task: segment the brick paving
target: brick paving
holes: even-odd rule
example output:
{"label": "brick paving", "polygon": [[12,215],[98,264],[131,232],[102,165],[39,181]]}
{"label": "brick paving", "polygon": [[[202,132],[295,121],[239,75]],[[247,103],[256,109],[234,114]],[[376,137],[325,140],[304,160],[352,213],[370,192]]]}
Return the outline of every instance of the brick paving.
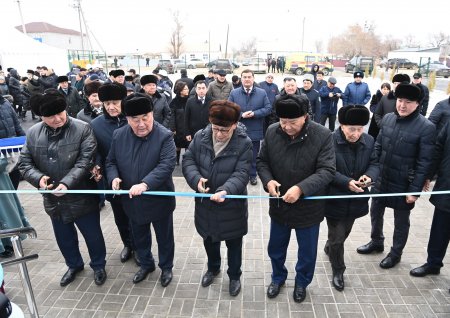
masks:
{"label": "brick paving", "polygon": [[[192,198],[177,198],[177,207],[174,214],[174,222],[176,246],[175,253],[174,279],[167,288],[161,287],[159,280],[160,270],[151,273],[146,280],[136,285],[132,283],[132,278],[138,268],[131,259],[123,265],[118,259],[122,246],[113,218],[112,211],[108,203],[101,213],[101,221],[107,247],[107,261],[106,270],[109,278],[103,286],[96,286],[93,281],[93,273],[88,265],[89,259],[84,242],[80,243],[86,266],[73,283],[64,288],[59,286],[60,279],[67,269],[55,241],[50,220],[43,210],[42,199],[39,195],[21,195],[20,198],[32,225],[37,231],[38,239],[28,239],[23,242],[25,254],[39,253],[39,259],[27,263],[39,311],[40,317],[253,317],[421,317],[450,317],[450,262],[447,258],[439,276],[416,278],[409,276],[410,269],[424,263],[433,208],[426,197],[421,197],[411,215],[411,227],[410,236],[401,261],[394,269],[382,270],[378,264],[385,254],[360,255],[354,250],[360,245],[368,242],[370,235],[370,220],[368,216],[357,220],[347,241],[345,254],[347,269],[344,276],[346,285],[344,292],[337,292],[331,285],[331,266],[323,250],[327,235],[327,227],[325,221],[321,225],[316,271],[305,301],[299,305],[292,300],[296,251],[295,233],[293,233],[287,261],[289,277],[279,296],[274,299],[268,299],[265,293],[270,281],[271,268],[266,249],[269,233],[268,205],[266,201],[249,200],[249,233],[244,237],[242,291],[237,297],[231,297],[228,292],[228,278],[226,274],[226,247],[222,246],[222,271],[211,286],[204,288],[200,285],[201,278],[206,269],[206,256],[201,239],[195,229],[193,213],[194,203]],[[5,274],[7,295],[28,314],[26,302],[16,267],[6,267]],[[393,217],[388,208],[385,219],[386,251],[392,243]],[[174,176],[176,191],[190,191],[177,167]],[[265,195],[259,182],[257,186],[248,186],[250,195]],[[32,188],[25,182],[21,182],[20,189]],[[157,258],[156,243],[152,250]]]}

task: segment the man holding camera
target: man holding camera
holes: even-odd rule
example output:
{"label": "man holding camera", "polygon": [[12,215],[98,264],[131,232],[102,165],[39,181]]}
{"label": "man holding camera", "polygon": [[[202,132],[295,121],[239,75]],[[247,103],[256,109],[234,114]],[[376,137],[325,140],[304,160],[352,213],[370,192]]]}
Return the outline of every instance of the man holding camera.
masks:
{"label": "man holding camera", "polygon": [[322,87],[319,92],[321,100],[321,111],[320,124],[324,126],[328,118],[329,125],[329,129],[334,132],[335,127],[336,117],[339,99],[342,98],[342,92],[339,88],[335,86],[337,82],[336,78],[330,77],[327,82],[327,86]]}

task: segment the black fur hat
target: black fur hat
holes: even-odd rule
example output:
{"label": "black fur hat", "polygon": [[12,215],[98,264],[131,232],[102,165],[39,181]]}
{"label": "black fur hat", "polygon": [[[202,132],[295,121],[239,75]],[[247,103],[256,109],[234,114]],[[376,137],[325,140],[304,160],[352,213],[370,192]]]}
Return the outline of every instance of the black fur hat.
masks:
{"label": "black fur hat", "polygon": [[126,116],[136,116],[146,114],[153,111],[153,102],[151,98],[147,94],[139,93],[133,93],[128,96],[122,101],[122,105],[124,112]]}
{"label": "black fur hat", "polygon": [[420,101],[422,97],[422,92],[420,88],[418,86],[411,84],[402,83],[397,86],[395,92],[395,96],[398,98],[404,98],[411,101]]}
{"label": "black fur hat", "polygon": [[100,101],[104,102],[105,101],[118,100],[122,100],[125,96],[126,98],[127,94],[126,87],[123,85],[115,83],[110,83],[112,84],[105,84],[99,87],[98,92],[99,97]]}
{"label": "black fur hat", "polygon": [[340,108],[338,114],[338,120],[341,125],[350,125],[365,126],[369,122],[370,114],[369,110],[363,105],[349,105]]}
{"label": "black fur hat", "polygon": [[154,75],[150,74],[151,75],[145,75],[141,77],[140,82],[140,83],[142,87],[146,85],[147,84],[152,83],[157,84],[158,80],[158,77]]}
{"label": "black fur hat", "polygon": [[42,94],[38,93],[38,94],[32,96],[30,100],[30,105],[32,110],[36,115],[45,117],[49,117],[60,113],[66,110],[67,104],[65,97],[56,89],[48,89]]}
{"label": "black fur hat", "polygon": [[392,80],[393,84],[395,82],[403,83],[404,82],[410,83],[410,78],[408,74],[399,74],[401,73],[394,75]]}
{"label": "black fur hat", "polygon": [[282,95],[279,99],[275,101],[275,107],[276,115],[280,118],[287,118],[291,119],[298,118],[307,114],[308,109],[309,105],[309,101],[306,96],[300,95]]}
{"label": "black fur hat", "polygon": [[69,82],[68,76],[58,76],[57,81],[57,83],[68,82]]}
{"label": "black fur hat", "polygon": [[98,93],[99,88],[103,85],[102,84],[100,81],[93,81],[86,84],[85,83],[84,89],[84,93],[86,97],[88,97],[93,94],[96,93]]}

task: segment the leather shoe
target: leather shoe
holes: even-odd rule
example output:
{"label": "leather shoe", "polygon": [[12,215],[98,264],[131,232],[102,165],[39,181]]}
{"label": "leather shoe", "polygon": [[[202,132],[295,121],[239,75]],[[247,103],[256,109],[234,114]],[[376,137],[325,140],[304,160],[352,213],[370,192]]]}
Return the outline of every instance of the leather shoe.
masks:
{"label": "leather shoe", "polygon": [[267,290],[267,294],[268,298],[275,298],[279,293],[281,288],[284,284],[284,282],[283,282],[279,284],[273,282],[272,281]]}
{"label": "leather shoe", "polygon": [[343,272],[341,271],[335,271],[337,272],[333,272],[333,277],[332,281],[333,285],[334,286],[336,290],[340,291],[344,290],[344,283]]}
{"label": "leather shoe", "polygon": [[295,302],[300,303],[304,301],[306,297],[306,288],[304,287],[298,286],[296,283],[293,294],[293,298]]}
{"label": "leather shoe", "polygon": [[383,252],[384,250],[384,246],[379,244],[377,244],[372,241],[370,241],[370,242],[357,248],[357,252],[360,254],[369,254],[373,252]]}
{"label": "leather shoe", "polygon": [[102,268],[94,271],[94,280],[95,284],[99,286],[104,284],[107,278],[107,274],[105,270],[105,269]]}
{"label": "leather shoe", "polygon": [[133,252],[132,249],[128,246],[124,246],[120,254],[120,260],[123,264],[124,263],[131,258]]}
{"label": "leather shoe", "polygon": [[388,269],[393,267],[398,263],[400,262],[401,258],[402,257],[395,257],[390,253],[379,263],[380,267],[384,269]]}
{"label": "leather shoe", "polygon": [[438,267],[432,267],[430,266],[426,263],[419,267],[415,268],[410,271],[410,275],[412,276],[419,277],[423,277],[431,274],[432,275],[436,275],[440,274],[440,268]]}
{"label": "leather shoe", "polygon": [[257,185],[257,178],[255,177],[251,177],[250,180],[250,184],[253,185]]}
{"label": "leather shoe", "polygon": [[167,270],[162,270],[160,281],[162,286],[165,287],[167,287],[171,281],[173,277],[172,269],[165,269]]}
{"label": "leather shoe", "polygon": [[135,284],[140,282],[144,280],[148,275],[150,273],[154,271],[155,271],[155,266],[152,267],[148,269],[146,269],[140,268],[138,272],[134,275],[133,279],[133,283]]}
{"label": "leather shoe", "polygon": [[241,288],[241,284],[239,279],[237,280],[230,280],[229,287],[229,292],[230,296],[237,296],[240,292]]}
{"label": "leather shoe", "polygon": [[215,276],[216,276],[220,273],[220,269],[214,272],[208,270],[204,275],[203,275],[201,283],[202,287],[206,287],[212,284],[213,281]]}
{"label": "leather shoe", "polygon": [[80,267],[78,268],[69,268],[66,273],[65,273],[61,279],[60,284],[61,287],[67,286],[69,284],[74,281],[77,275],[77,273],[81,272],[84,268],[85,267]]}

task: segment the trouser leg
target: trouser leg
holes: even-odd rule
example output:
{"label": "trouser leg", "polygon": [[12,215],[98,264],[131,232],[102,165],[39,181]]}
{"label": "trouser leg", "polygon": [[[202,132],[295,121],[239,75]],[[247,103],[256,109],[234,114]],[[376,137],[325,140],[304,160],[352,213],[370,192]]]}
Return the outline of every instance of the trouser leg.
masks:
{"label": "trouser leg", "polygon": [[443,211],[439,209],[435,208],[430,234],[427,251],[428,255],[427,262],[431,267],[442,267],[444,258],[446,253],[450,238],[450,213]]}
{"label": "trouser leg", "polygon": [[231,281],[232,280],[238,280],[242,273],[241,269],[242,261],[242,243],[243,239],[241,237],[234,239],[225,241],[227,246],[228,268],[227,273]]}
{"label": "trouser leg", "polygon": [[397,257],[400,257],[405,246],[408,238],[410,225],[410,210],[400,210],[394,209],[394,226],[393,241],[393,245],[391,249],[391,254]]}
{"label": "trouser leg", "polygon": [[215,272],[216,272],[220,269],[221,263],[220,247],[221,243],[220,241],[214,242],[213,243],[211,237],[207,237],[203,242],[207,256],[208,256],[208,271]]}
{"label": "trouser leg", "polygon": [[291,229],[288,227],[271,220],[270,235],[268,245],[268,253],[271,260],[272,268],[272,282],[279,284],[284,283],[287,277],[288,273],[287,269],[285,266],[286,257],[291,233]]}
{"label": "trouser leg", "polygon": [[317,254],[318,239],[319,235],[320,223],[306,228],[295,229],[297,238],[298,248],[296,270],[296,274],[295,281],[297,286],[305,287],[306,288],[312,281],[315,269]]}
{"label": "trouser leg", "polygon": [[171,213],[166,217],[161,219],[155,222],[152,222],[155,233],[155,235],[158,245],[158,255],[159,261],[158,266],[162,269],[173,269],[174,252],[175,244],[174,240],[173,223],[173,214]]}
{"label": "trouser leg", "polygon": [[383,228],[384,220],[385,206],[379,203],[378,199],[372,199],[370,210],[371,224],[371,237],[372,241],[376,244],[383,245],[384,243],[384,239]]}

